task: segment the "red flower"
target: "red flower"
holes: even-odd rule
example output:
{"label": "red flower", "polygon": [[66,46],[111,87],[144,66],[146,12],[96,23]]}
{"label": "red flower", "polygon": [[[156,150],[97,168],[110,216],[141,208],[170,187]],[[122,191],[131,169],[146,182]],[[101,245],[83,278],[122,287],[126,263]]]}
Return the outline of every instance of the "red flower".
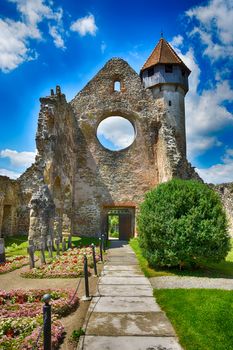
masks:
{"label": "red flower", "polygon": [[14,337],[14,331],[12,329],[8,329],[10,330],[7,330],[6,335],[7,337],[12,338]]}

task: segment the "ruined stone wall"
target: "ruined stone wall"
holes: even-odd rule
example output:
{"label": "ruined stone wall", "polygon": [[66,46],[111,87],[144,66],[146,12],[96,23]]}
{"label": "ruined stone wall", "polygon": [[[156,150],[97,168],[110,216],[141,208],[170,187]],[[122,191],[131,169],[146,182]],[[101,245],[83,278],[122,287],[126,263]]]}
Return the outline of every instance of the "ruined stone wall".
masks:
{"label": "ruined stone wall", "polygon": [[0,236],[6,236],[13,235],[18,233],[18,227],[19,205],[20,201],[19,196],[19,186],[16,180],[12,180],[5,176],[0,176]]}
{"label": "ruined stone wall", "polygon": [[[200,179],[186,159],[184,146],[185,140],[181,140],[184,129],[183,116],[179,116],[179,124],[173,115],[177,105],[170,109],[165,98],[154,98],[152,91],[143,87],[140,77],[126,62],[120,59],[111,59],[104,67],[71,102],[67,103],[65,96],[57,86],[55,94],[51,90],[51,95],[40,99],[41,105],[36,136],[37,154],[35,163],[16,181],[0,176],[0,228],[9,225],[9,234],[29,232],[29,236],[38,239],[49,235],[62,236],[62,233],[93,236],[106,230],[106,217],[109,207],[126,207],[137,213],[139,205],[143,200],[146,192],[158,184],[176,177]],[[121,116],[127,119],[133,124],[136,134],[133,144],[125,150],[115,152],[107,150],[99,142],[96,135],[98,124],[108,116]],[[120,91],[114,91],[114,84],[118,80],[121,85]]]}
{"label": "ruined stone wall", "polygon": [[[77,162],[75,182],[75,232],[82,235],[94,235],[104,229],[105,218],[103,213],[105,207],[120,207],[125,206],[138,208],[144,197],[145,193],[159,183],[170,179],[178,173],[178,168],[182,161],[184,172],[188,166],[183,159],[185,158],[177,146],[176,136],[171,126],[167,124],[166,113],[163,106],[159,106],[153,97],[152,92],[143,88],[140,77],[126,62],[120,59],[112,59],[104,67],[71,102],[77,122],[77,151],[76,158]],[[105,149],[99,142],[96,136],[97,127],[102,120],[110,116],[121,116],[127,119],[133,124],[136,131],[136,138],[132,145],[124,150],[116,152]],[[121,81],[121,91],[114,91],[114,81]]]}
{"label": "ruined stone wall", "polygon": [[38,153],[36,160],[36,164],[38,173],[38,181],[40,182],[39,191],[44,194],[43,186],[47,185],[55,205],[54,223],[55,235],[62,235],[63,229],[70,233],[72,228],[73,205],[73,185],[75,158],[75,140],[74,136],[75,124],[72,110],[66,100],[64,95],[57,86],[55,95],[52,91],[51,96],[40,99],[41,105],[41,109],[39,114],[38,127],[36,138]]}
{"label": "ruined stone wall", "polygon": [[212,185],[212,187],[220,196],[223,204],[226,211],[229,223],[229,232],[232,237],[233,237],[233,183],[225,183],[217,185]]}

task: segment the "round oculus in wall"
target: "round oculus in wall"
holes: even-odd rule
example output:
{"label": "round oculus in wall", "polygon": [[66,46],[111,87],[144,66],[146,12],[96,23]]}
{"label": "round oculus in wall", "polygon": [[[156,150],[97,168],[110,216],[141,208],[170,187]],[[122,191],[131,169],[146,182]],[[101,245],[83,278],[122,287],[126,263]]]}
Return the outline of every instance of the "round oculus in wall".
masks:
{"label": "round oculus in wall", "polygon": [[127,148],[134,142],[136,135],[134,127],[132,123],[127,119],[123,117],[119,116],[110,116],[100,122],[97,129],[97,137],[101,145],[107,149],[113,151],[119,151]]}

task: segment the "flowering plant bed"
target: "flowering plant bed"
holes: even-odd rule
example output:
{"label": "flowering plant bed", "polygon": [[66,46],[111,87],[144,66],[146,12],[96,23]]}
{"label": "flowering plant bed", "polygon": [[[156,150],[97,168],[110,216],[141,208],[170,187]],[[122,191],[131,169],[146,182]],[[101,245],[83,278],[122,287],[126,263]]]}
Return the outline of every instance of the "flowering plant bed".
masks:
{"label": "flowering plant bed", "polygon": [[0,266],[0,274],[3,274],[14,270],[22,267],[28,264],[28,257],[24,256],[14,256],[16,257],[7,258],[5,263],[1,263]]}
{"label": "flowering plant bed", "polygon": [[[38,336],[41,330],[42,323],[42,319],[41,315],[36,317],[24,317],[14,318],[0,319],[0,350],[8,350],[12,349],[17,350],[27,350],[35,348],[38,339],[38,343],[36,349],[43,350],[43,338],[42,336],[38,338]],[[57,348],[63,337],[64,333],[64,328],[60,321],[54,320],[52,324],[52,348],[55,349]]]}
{"label": "flowering plant bed", "polygon": [[9,291],[0,290],[0,318],[15,317],[37,316],[37,315],[41,314],[42,306],[42,298],[44,294],[50,294],[52,299],[51,298],[52,311],[53,315],[59,317],[67,315],[73,309],[78,305],[79,299],[76,295],[73,299],[74,290],[59,289],[53,290],[29,290],[27,291],[18,289]]}
{"label": "flowering plant bed", "polygon": [[[44,294],[51,294],[52,318],[52,345],[54,349],[59,345],[64,333],[64,328],[57,318],[67,315],[78,305],[79,299],[74,293],[74,290],[59,289],[53,290],[44,290],[30,290],[26,291],[22,290],[14,290],[8,291],[0,290],[0,350],[6,350],[13,349],[17,350],[26,349],[32,349],[35,345],[39,334],[41,330],[42,320],[42,307],[43,303],[41,300]],[[43,349],[42,342],[44,338],[40,336],[37,349]]]}
{"label": "flowering plant bed", "polygon": [[[86,247],[84,248],[76,248],[70,249],[65,252],[61,255],[55,258],[49,263],[45,265],[29,270],[29,269],[21,273],[21,277],[32,278],[75,278],[83,275],[83,258],[85,253],[88,260],[88,266],[93,268],[92,247]],[[97,247],[96,252],[96,261],[100,261],[99,250]]]}

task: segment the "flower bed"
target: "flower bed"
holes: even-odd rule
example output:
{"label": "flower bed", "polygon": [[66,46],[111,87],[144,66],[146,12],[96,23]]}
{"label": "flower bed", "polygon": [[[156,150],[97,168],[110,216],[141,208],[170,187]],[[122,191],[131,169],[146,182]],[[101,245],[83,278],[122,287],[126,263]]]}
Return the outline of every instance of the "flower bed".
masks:
{"label": "flower bed", "polygon": [[[16,350],[27,349],[32,349],[35,344],[41,329],[42,321],[42,307],[43,303],[41,300],[43,295],[49,293],[52,297],[51,301],[52,309],[52,341],[53,349],[57,347],[63,336],[64,332],[64,328],[57,318],[67,315],[78,305],[79,300],[78,296],[74,296],[74,290],[58,289],[56,290],[30,290],[26,291],[20,290],[16,290],[6,291],[0,290],[0,350],[7,350],[12,349]],[[39,337],[38,349],[43,349],[42,342],[44,337]]]}
{"label": "flower bed", "polygon": [[42,304],[43,304],[41,300],[44,294],[48,293],[52,296],[51,302],[53,315],[61,317],[71,312],[72,309],[78,305],[79,298],[76,295],[73,299],[74,290],[59,289],[53,290],[30,290],[26,291],[18,289],[20,290],[14,290],[8,291],[0,290],[0,318],[15,317],[19,317],[36,316],[40,314],[42,309]]}
{"label": "flower bed", "polygon": [[3,274],[14,270],[22,267],[28,264],[28,257],[24,256],[15,256],[17,257],[7,258],[7,259],[5,263],[1,263],[0,266],[0,274]]}
{"label": "flower bed", "polygon": [[[83,257],[85,253],[88,260],[88,266],[93,267],[92,251],[91,247],[86,247],[84,248],[76,248],[70,249],[63,253],[62,255],[55,258],[49,263],[45,265],[29,270],[29,269],[21,273],[21,277],[32,278],[75,278],[83,275]],[[96,261],[100,261],[99,250],[97,247],[96,252]]]}
{"label": "flower bed", "polygon": [[[40,334],[42,323],[42,319],[41,315],[36,317],[27,317],[0,319],[0,350],[8,350],[12,349],[17,350],[32,350],[35,346],[38,340],[38,346],[35,348],[38,350],[43,350],[43,338],[42,336],[38,338],[39,332]],[[63,337],[64,333],[64,328],[60,321],[54,320],[52,324],[52,348],[55,349],[57,348]]]}

